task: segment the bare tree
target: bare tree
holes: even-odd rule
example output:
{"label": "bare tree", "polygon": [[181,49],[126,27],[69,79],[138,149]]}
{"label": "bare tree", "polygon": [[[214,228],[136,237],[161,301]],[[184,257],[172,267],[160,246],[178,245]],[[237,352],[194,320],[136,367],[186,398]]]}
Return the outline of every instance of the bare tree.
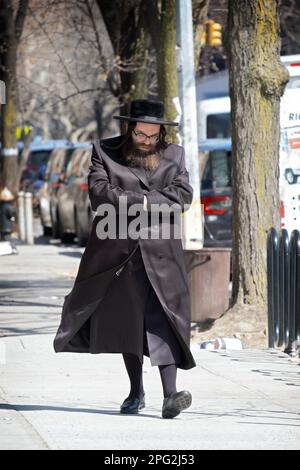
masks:
{"label": "bare tree", "polygon": [[[153,73],[153,51],[148,30],[145,26],[145,17],[141,14],[140,5],[141,1],[131,1],[117,0],[113,2],[99,1],[66,0],[62,2],[51,0],[42,8],[35,0],[31,0],[27,34],[25,38],[23,54],[20,62],[26,66],[19,69],[22,86],[22,104],[23,116],[39,125],[46,136],[46,128],[52,127],[51,134],[60,137],[63,132],[68,136],[79,135],[75,128],[83,126],[82,117],[88,114],[89,107],[90,118],[85,121],[89,129],[89,119],[97,119],[98,136],[109,126],[108,122],[118,106],[122,106],[132,98],[143,97],[155,92],[156,77]],[[53,134],[53,122],[57,131]],[[49,73],[55,70],[55,75]]]}
{"label": "bare tree", "polygon": [[[21,102],[22,116],[24,120],[30,120],[40,127],[44,135],[50,134],[57,137],[74,135],[77,128],[89,124],[90,120],[96,118],[99,134],[107,126],[108,120],[118,105],[122,107],[122,112],[127,112],[126,106],[131,99],[158,95],[166,104],[166,114],[169,119],[173,119],[177,114],[172,99],[177,96],[175,0],[66,0],[62,2],[55,0],[49,0],[46,5],[41,5],[35,0],[30,0],[28,27],[24,42],[24,47],[20,62]],[[209,0],[193,0],[197,8],[195,16],[198,22]],[[112,109],[107,114],[103,114],[104,107]],[[82,122],[83,116],[87,116],[85,123]]]}
{"label": "bare tree", "polygon": [[129,101],[135,98],[144,98],[156,94],[156,74],[152,73],[155,66],[155,52],[147,24],[149,20],[144,11],[144,0],[98,0],[99,7],[101,11],[112,42],[120,73],[121,85],[121,90],[119,90],[119,101],[122,108],[122,113],[128,112]]}
{"label": "bare tree", "polygon": [[[24,38],[21,44],[18,69],[20,86],[19,94],[22,112],[22,120],[31,122],[44,137],[55,137],[82,138],[86,136],[85,127],[91,131],[89,138],[96,138],[97,130],[95,108],[99,119],[99,132],[111,128],[109,121],[118,104],[117,100],[113,97],[111,89],[118,88],[118,79],[113,72],[114,68],[114,52],[102,16],[95,1],[83,2],[79,0],[49,1],[44,5],[31,0]],[[82,128],[82,135],[77,131]],[[94,128],[90,125],[93,120]]]}

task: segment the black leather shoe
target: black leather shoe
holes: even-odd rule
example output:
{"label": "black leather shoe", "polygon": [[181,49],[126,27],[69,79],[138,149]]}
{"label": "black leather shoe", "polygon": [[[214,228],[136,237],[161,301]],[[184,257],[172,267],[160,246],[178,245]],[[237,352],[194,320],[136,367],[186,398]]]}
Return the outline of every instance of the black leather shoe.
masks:
{"label": "black leather shoe", "polygon": [[162,410],[162,418],[173,418],[179,414],[182,411],[190,406],[192,402],[192,397],[191,392],[183,390],[185,391],[176,392],[172,394],[168,397],[164,398]]}
{"label": "black leather shoe", "polygon": [[145,395],[144,395],[140,398],[127,398],[123,403],[120,408],[120,413],[125,414],[135,414],[145,407]]}

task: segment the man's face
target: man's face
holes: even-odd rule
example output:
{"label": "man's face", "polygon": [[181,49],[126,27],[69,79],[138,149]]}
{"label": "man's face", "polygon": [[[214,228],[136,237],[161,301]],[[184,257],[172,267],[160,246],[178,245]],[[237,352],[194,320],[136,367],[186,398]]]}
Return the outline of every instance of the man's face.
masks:
{"label": "man's face", "polygon": [[160,159],[160,155],[157,149],[160,129],[160,125],[147,123],[138,122],[132,132],[129,140],[124,145],[122,150],[125,157],[126,164],[135,167],[141,167],[148,170],[154,170],[158,166]]}
{"label": "man's face", "polygon": [[160,124],[155,124],[149,123],[137,122],[136,126],[132,134],[132,141],[136,149],[147,151],[155,149],[158,139],[160,130]]}

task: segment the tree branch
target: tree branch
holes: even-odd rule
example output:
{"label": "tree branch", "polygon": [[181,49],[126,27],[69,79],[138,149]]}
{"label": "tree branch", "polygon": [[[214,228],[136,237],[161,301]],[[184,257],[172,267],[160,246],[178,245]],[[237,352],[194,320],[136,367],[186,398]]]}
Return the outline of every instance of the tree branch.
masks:
{"label": "tree branch", "polygon": [[50,36],[43,26],[43,25],[36,16],[32,9],[30,7],[29,10],[30,11],[32,16],[43,32],[51,45],[61,64],[66,73],[69,80],[77,91],[78,93],[79,91],[77,84],[73,81],[73,80],[72,76],[69,71],[62,57],[55,46]]}
{"label": "tree branch", "polygon": [[20,0],[19,5],[16,16],[15,23],[15,37],[18,43],[20,39],[22,34],[22,33],[25,20],[29,1],[27,0]]}

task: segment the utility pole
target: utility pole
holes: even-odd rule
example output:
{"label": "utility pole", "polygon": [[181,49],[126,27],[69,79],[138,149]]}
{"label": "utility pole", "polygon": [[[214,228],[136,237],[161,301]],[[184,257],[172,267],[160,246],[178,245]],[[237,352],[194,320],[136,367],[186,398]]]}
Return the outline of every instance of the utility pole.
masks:
{"label": "utility pole", "polygon": [[0,105],[3,104],[5,104],[6,101],[5,96],[6,96],[5,91],[5,84],[1,79],[0,81]]}
{"label": "utility pole", "polygon": [[179,97],[181,108],[181,114],[180,135],[182,139],[182,144],[185,150],[186,162],[186,166],[189,173],[189,181],[194,190],[193,201],[190,208],[183,216],[183,233],[184,231],[183,244],[185,249],[201,249],[203,246],[203,218],[200,199],[200,180],[198,150],[197,123],[196,96],[193,31],[192,10],[192,0],[176,0],[176,27],[177,61]]}

